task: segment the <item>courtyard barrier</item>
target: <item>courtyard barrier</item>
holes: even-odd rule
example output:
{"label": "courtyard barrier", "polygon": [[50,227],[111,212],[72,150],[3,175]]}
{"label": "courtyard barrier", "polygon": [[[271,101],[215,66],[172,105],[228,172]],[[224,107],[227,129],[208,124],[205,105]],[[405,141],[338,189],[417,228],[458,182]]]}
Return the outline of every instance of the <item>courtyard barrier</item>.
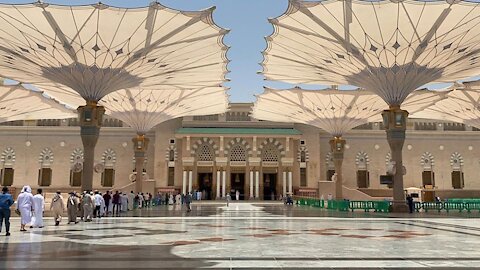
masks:
{"label": "courtyard barrier", "polygon": [[415,211],[419,213],[422,209],[424,212],[433,211],[441,212],[444,209],[447,213],[453,210],[460,212],[465,211],[469,213],[473,211],[480,211],[480,200],[476,199],[471,199],[464,201],[461,199],[454,199],[456,200],[449,199],[448,201],[442,202],[422,202],[424,203],[416,202],[415,205]]}
{"label": "courtyard barrier", "polygon": [[389,212],[390,205],[390,201],[360,201],[338,200],[325,200],[313,198],[295,197],[296,205],[302,205],[316,207],[332,210],[343,211],[341,212],[349,211],[362,210],[366,212],[372,211],[377,212]]}

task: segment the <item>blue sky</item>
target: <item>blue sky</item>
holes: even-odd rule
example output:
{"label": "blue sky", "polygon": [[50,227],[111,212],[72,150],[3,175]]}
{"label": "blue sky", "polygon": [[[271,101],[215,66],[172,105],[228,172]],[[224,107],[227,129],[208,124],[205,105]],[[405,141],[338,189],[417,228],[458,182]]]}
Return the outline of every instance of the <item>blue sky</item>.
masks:
{"label": "blue sky", "polygon": [[[273,29],[266,19],[270,17],[276,17],[284,13],[288,4],[288,0],[160,0],[159,2],[169,7],[182,10],[199,10],[214,6],[218,7],[214,13],[214,19],[218,25],[231,30],[224,41],[231,47],[228,54],[230,60],[228,77],[231,81],[224,85],[230,87],[230,102],[253,102],[255,99],[254,95],[263,92],[263,85],[275,88],[288,88],[294,86],[284,83],[265,81],[262,75],[257,73],[261,68],[259,64],[262,60],[261,52],[265,49],[266,45],[264,38],[272,33]],[[104,0],[103,3],[120,7],[132,7],[147,6],[152,0]],[[47,3],[75,5],[96,3],[94,1],[78,0],[48,0]],[[35,0],[3,0],[4,3],[30,3]],[[307,89],[319,89],[327,86],[311,86],[300,85]],[[432,88],[445,87],[445,83]]]}

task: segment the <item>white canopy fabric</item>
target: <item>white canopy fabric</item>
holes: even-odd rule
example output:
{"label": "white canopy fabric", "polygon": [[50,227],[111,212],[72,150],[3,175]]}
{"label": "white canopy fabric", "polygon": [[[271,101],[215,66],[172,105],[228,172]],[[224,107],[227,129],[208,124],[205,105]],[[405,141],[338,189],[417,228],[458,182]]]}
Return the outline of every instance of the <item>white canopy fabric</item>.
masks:
{"label": "white canopy fabric", "polygon": [[[377,95],[371,92],[364,90],[303,90],[299,88],[295,88],[287,90],[278,90],[266,88],[264,93],[258,96],[254,106],[252,116],[257,119],[270,121],[303,123],[321,128],[333,136],[340,137],[348,131],[356,127],[369,122],[381,121],[381,111],[388,109],[388,105]],[[420,111],[445,97],[445,93],[439,93],[427,90],[417,90],[408,96],[404,104],[405,109],[414,112]]]}
{"label": "white canopy fabric", "polygon": [[184,116],[217,114],[226,112],[228,105],[228,96],[224,87],[208,87],[195,90],[154,91],[156,90],[135,89],[121,90],[112,93],[103,98],[100,103],[106,108],[106,113],[126,123],[134,129],[137,133],[144,134],[157,125],[168,120]]}
{"label": "white canopy fabric", "polygon": [[446,96],[447,98],[439,101],[422,111],[412,114],[414,118],[434,119],[446,121],[450,121],[462,123],[473,126],[480,129],[480,81],[474,81],[455,85],[452,90]]}
{"label": "white canopy fabric", "polygon": [[0,122],[4,122],[20,120],[51,119],[60,119],[73,118],[77,117],[77,113],[54,100],[45,96],[40,92],[27,89],[22,86],[23,85],[0,85]]}
{"label": "white canopy fabric", "polygon": [[172,90],[197,89],[202,87],[219,85],[226,81],[225,76],[228,71],[226,53],[228,48],[222,41],[228,31],[217,26],[212,19],[213,8],[196,12],[177,11],[153,2],[149,7],[126,9],[99,4],[80,6],[63,6],[37,2],[33,4],[0,4],[0,75],[23,83],[32,84],[45,91],[51,96],[74,107],[85,104],[84,100],[97,101],[106,95],[119,89],[138,88],[150,90]]}
{"label": "white canopy fabric", "polygon": [[400,105],[411,92],[425,84],[433,82],[449,82],[478,75],[480,71],[480,2],[473,2],[457,0],[436,0],[428,1],[406,0],[381,0],[377,1],[355,0],[330,0],[317,2],[290,0],[288,9],[282,16],[270,20],[274,28],[273,34],[266,38],[268,46],[264,52],[263,73],[268,80],[277,80],[297,84],[347,84],[369,89],[380,96],[390,105]]}

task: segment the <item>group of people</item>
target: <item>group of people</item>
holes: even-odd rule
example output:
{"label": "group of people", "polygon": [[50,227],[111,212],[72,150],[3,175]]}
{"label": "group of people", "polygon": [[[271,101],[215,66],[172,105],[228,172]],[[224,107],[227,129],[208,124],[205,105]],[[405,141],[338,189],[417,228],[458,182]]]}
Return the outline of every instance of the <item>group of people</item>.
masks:
{"label": "group of people", "polygon": [[[59,226],[66,211],[68,218],[68,224],[79,222],[78,218],[86,222],[90,222],[95,218],[100,218],[110,214],[117,215],[121,212],[125,212],[137,208],[147,207],[151,205],[153,197],[150,193],[138,193],[136,194],[132,191],[128,194],[117,191],[114,193],[108,191],[104,194],[98,191],[85,191],[81,194],[74,192],[70,192],[68,197],[65,201],[60,191],[57,191],[52,198],[49,208],[55,221],[55,226]],[[45,200],[43,191],[40,187],[35,195],[32,194],[32,190],[30,186],[24,186],[19,194],[15,211],[21,218],[21,222],[20,231],[26,231],[29,224],[31,228],[43,228],[44,224],[43,217],[45,209]],[[12,195],[8,193],[8,188],[4,187],[0,196],[0,233],[3,224],[5,221],[6,235],[10,235],[10,225],[11,207],[15,202]]]}

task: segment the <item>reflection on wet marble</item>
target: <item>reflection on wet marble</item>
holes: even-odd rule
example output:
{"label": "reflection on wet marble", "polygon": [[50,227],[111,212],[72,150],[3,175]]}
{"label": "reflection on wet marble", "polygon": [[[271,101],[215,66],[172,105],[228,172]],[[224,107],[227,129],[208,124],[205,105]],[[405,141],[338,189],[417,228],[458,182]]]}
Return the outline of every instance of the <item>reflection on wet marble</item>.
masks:
{"label": "reflection on wet marble", "polygon": [[[355,218],[329,216],[324,213],[317,216],[298,214],[311,210],[303,207],[288,208],[280,204],[234,204],[227,207],[222,204],[196,205],[197,213],[190,216],[179,212],[169,215],[153,217],[153,213],[169,212],[168,207],[142,210],[136,214],[150,217],[108,217],[89,223],[55,226],[51,224],[42,229],[32,229],[25,233],[19,232],[19,218],[12,218],[12,237],[0,236],[0,268],[6,269],[25,268],[37,269],[114,268],[125,269],[136,268],[193,269],[197,268],[244,269],[268,268],[283,269],[295,268],[300,269],[436,269],[458,268],[471,269],[480,266],[480,224],[476,218],[392,218],[382,215],[374,215]],[[283,214],[286,210],[296,214]]]}

